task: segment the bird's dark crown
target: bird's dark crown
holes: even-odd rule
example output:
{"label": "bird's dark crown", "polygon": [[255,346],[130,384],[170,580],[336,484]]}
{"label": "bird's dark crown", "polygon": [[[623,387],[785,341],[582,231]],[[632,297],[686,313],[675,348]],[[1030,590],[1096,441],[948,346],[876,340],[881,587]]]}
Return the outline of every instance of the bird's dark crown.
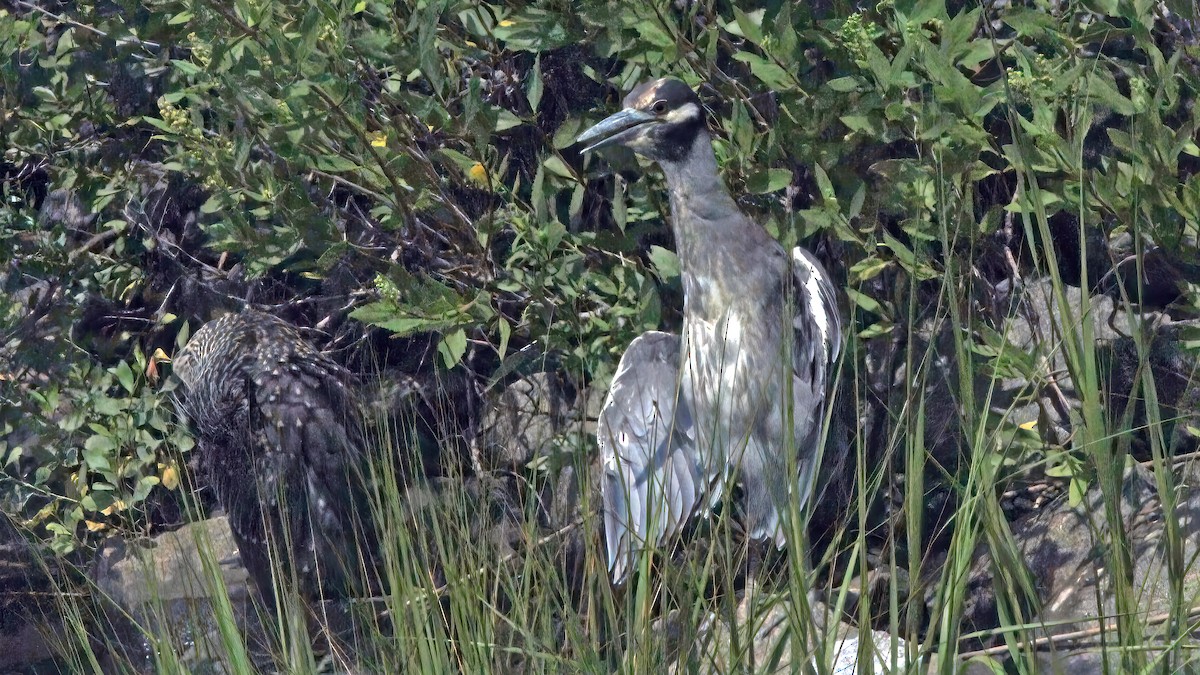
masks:
{"label": "bird's dark crown", "polygon": [[627,108],[633,108],[659,115],[663,115],[675,110],[681,109],[689,103],[694,103],[697,109],[702,113],[703,109],[700,99],[684,82],[674,78],[660,78],[637,86],[623,99],[623,105]]}

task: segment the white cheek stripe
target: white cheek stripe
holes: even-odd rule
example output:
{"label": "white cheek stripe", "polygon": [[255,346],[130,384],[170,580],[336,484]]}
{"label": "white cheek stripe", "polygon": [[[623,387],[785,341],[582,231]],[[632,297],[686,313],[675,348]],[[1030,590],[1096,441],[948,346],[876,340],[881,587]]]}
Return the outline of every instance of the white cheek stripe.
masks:
{"label": "white cheek stripe", "polygon": [[666,114],[663,119],[669,123],[678,123],[687,120],[695,119],[699,117],[700,111],[697,105],[692,102],[688,102],[687,104]]}

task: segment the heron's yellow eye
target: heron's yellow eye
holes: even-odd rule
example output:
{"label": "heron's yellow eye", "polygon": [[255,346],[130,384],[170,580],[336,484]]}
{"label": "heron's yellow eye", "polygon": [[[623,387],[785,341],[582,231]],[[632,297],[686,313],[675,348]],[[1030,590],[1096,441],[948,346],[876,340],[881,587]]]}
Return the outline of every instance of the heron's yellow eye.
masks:
{"label": "heron's yellow eye", "polygon": [[664,114],[667,110],[667,105],[666,101],[660,99],[654,103],[652,107],[652,111],[656,114]]}

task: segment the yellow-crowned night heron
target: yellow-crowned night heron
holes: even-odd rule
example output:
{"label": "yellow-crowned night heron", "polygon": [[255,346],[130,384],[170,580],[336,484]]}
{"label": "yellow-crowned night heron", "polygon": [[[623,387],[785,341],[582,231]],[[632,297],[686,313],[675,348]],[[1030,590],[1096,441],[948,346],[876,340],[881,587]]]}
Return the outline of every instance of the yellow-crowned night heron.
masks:
{"label": "yellow-crowned night heron", "polygon": [[367,460],[360,404],[347,371],[308,344],[290,325],[272,315],[250,310],[211,321],[198,330],[173,361],[176,407],[194,429],[197,438],[201,475],[215,488],[248,571],[263,597],[273,599],[272,569],[286,577],[295,574],[304,597],[340,598],[366,591],[377,540],[364,481]]}
{"label": "yellow-crowned night heron", "polygon": [[587,145],[585,152],[612,145],[623,145],[661,165],[669,190],[671,215],[685,297],[682,336],[652,331],[637,338],[623,355],[599,420],[598,436],[604,462],[603,503],[609,570],[615,582],[623,581],[639,551],[677,533],[690,518],[715,506],[730,479],[742,487],[744,524],[751,540],[772,539],[781,547],[788,529],[784,520],[791,494],[802,507],[812,494],[819,459],[829,380],[840,349],[841,325],[834,287],[813,255],[798,246],[790,255],[763,228],[741,212],[719,176],[701,102],[690,88],[676,79],[661,79],[637,86],[624,100],[624,109],[585,131],[576,141]]}

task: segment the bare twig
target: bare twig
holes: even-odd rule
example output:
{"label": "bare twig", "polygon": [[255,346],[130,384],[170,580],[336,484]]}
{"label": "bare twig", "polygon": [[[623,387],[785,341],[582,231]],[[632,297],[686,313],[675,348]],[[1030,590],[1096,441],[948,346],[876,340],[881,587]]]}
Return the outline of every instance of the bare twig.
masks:
{"label": "bare twig", "polygon": [[68,263],[74,263],[82,253],[89,252],[119,236],[120,231],[116,229],[109,229],[104,231],[97,233],[92,236],[80,246],[72,250],[68,255]]}
{"label": "bare twig", "polygon": [[[1059,645],[1079,640],[1096,637],[1105,632],[1115,631],[1118,625],[1114,622],[1107,622],[1092,628],[1083,629],[1062,634],[1042,637],[1027,641],[1021,641],[1017,642],[1017,647],[1027,647],[1035,649]],[[960,653],[958,658],[965,660],[980,656],[993,656],[1009,653],[1011,648],[1008,644],[969,652]],[[1146,617],[1145,626],[1151,626],[1165,623],[1171,619],[1171,612],[1164,612]],[[1188,610],[1184,617],[1185,620],[1200,620],[1200,605]]]}

